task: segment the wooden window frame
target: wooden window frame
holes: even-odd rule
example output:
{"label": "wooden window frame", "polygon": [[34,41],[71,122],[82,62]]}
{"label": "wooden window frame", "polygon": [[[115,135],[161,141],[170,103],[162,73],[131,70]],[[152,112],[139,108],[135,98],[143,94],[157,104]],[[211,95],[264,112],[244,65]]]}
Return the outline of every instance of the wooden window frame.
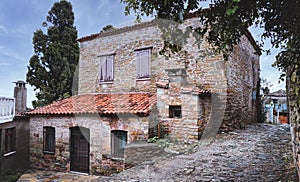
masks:
{"label": "wooden window frame", "polygon": [[47,126],[43,127],[43,152],[49,154],[54,154],[55,152],[55,128],[50,126]]}
{"label": "wooden window frame", "polygon": [[16,127],[12,127],[14,128],[9,128],[5,129],[5,137],[4,154],[5,154],[13,152],[17,151],[16,150]]}
{"label": "wooden window frame", "polygon": [[98,79],[100,83],[103,82],[112,82],[114,79],[114,54],[110,54],[112,55],[107,55],[99,56],[98,67]]}
{"label": "wooden window frame", "polygon": [[[169,108],[169,118],[182,118],[182,110],[181,105],[179,105],[173,106],[175,105],[170,105]],[[179,116],[178,114],[179,112]]]}
{"label": "wooden window frame", "polygon": [[151,76],[151,48],[147,48],[143,49],[135,50],[136,54],[136,75],[137,79],[141,79],[150,78]]}
{"label": "wooden window frame", "polygon": [[127,131],[119,130],[115,130],[111,131],[111,156],[117,158],[124,158],[124,147],[126,146],[127,142]]}

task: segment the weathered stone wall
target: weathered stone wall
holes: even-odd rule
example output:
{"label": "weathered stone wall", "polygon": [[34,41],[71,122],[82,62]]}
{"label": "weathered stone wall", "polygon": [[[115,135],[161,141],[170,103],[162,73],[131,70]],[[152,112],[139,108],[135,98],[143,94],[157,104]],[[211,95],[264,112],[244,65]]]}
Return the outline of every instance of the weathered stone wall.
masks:
{"label": "weathered stone wall", "polygon": [[[203,58],[204,53],[209,54],[206,50],[210,47],[204,40],[200,48],[195,43],[195,37],[188,38],[188,44],[183,47],[183,50],[177,53],[171,53],[167,52],[168,57],[159,53],[163,46],[163,41],[161,38],[161,33],[154,23],[150,23],[143,26],[135,26],[127,29],[127,31],[123,31],[105,36],[100,36],[92,40],[81,42],[80,58],[79,65],[79,93],[112,92],[120,92],[137,91],[156,92],[155,82],[164,79],[168,79],[168,77],[166,69],[172,69],[185,68],[188,76],[188,84],[205,86],[209,89],[216,91],[220,91],[226,87],[226,78],[224,75],[224,70],[221,69],[224,63],[223,56],[211,54]],[[148,47],[152,47],[151,56],[151,79],[136,79],[136,69],[135,50]],[[98,57],[106,54],[114,54],[114,80],[109,83],[99,83],[97,79],[98,75]],[[192,24],[196,26],[197,19],[188,19],[184,24],[188,26]]]}
{"label": "weathered stone wall", "polygon": [[[108,117],[92,116],[86,115],[88,116],[59,116],[61,117],[53,116],[32,116],[30,119],[30,167],[36,169],[45,169],[57,171],[70,171],[70,127],[78,126],[90,129],[90,172],[97,172],[102,166],[102,158],[103,154],[107,155],[111,155],[111,130],[120,130],[127,131],[127,144],[136,140],[141,140],[148,139],[149,118],[130,115]],[[55,154],[43,154],[43,126],[51,126],[55,128]]]}
{"label": "weathered stone wall", "polygon": [[[93,39],[81,42],[81,51],[79,65],[79,93],[110,92],[126,92],[131,91],[142,92],[156,92],[156,82],[162,80],[170,80],[167,69],[181,69],[186,71],[185,83],[177,83],[170,81],[171,96],[164,96],[166,101],[157,104],[165,104],[159,111],[160,118],[168,125],[172,125],[172,135],[184,138],[189,142],[195,139],[198,132],[206,123],[202,121],[198,121],[199,113],[190,118],[174,119],[169,119],[166,115],[169,104],[184,104],[180,91],[180,87],[197,88],[202,88],[218,94],[224,102],[219,102],[223,108],[217,108],[225,111],[221,119],[222,122],[221,131],[226,131],[242,127],[247,123],[256,121],[255,115],[256,101],[252,98],[257,86],[259,75],[259,55],[255,54],[255,49],[248,37],[244,36],[239,45],[235,47],[234,51],[227,62],[224,60],[222,55],[217,55],[211,51],[211,47],[204,39],[200,46],[195,43],[196,39],[201,39],[201,37],[189,37],[186,45],[182,46],[182,51],[175,53],[171,53],[167,52],[168,56],[160,55],[159,52],[163,46],[163,41],[161,38],[161,33],[154,23],[146,23],[134,26],[107,34],[100,35]],[[142,80],[136,79],[136,71],[135,50],[148,47],[152,47],[151,56],[151,78]],[[98,57],[106,54],[114,54],[114,80],[109,83],[99,83],[97,79],[98,69]],[[185,20],[184,25],[189,26],[199,26],[199,21],[195,18]],[[182,105],[183,115],[185,111],[190,109],[190,102],[184,106]],[[158,97],[160,97],[159,93],[164,91],[158,91]]]}
{"label": "weathered stone wall", "polygon": [[93,170],[92,173],[95,174],[99,175],[110,176],[111,174],[120,172],[124,170],[125,168],[125,164],[124,160],[114,159],[113,159],[108,155],[102,155],[101,166],[97,166],[91,169]]}
{"label": "weathered stone wall", "polygon": [[137,141],[132,143],[131,143],[125,147],[125,161],[126,165],[135,165],[145,161],[152,160],[155,158],[160,157],[166,155],[166,153],[164,150],[164,148],[154,143],[148,143],[145,141]]}
{"label": "weathered stone wall", "polygon": [[226,62],[226,75],[228,79],[227,97],[226,110],[224,117],[224,121],[221,127],[221,130],[231,130],[235,128],[240,128],[245,126],[246,124],[257,121],[256,115],[257,101],[257,97],[258,93],[257,92],[259,81],[259,72],[260,68],[259,63],[259,56],[253,46],[248,40],[247,36],[243,36],[241,42],[235,47],[233,52],[230,56],[228,62]]}
{"label": "weathered stone wall", "polygon": [[296,69],[294,71],[288,70],[287,73],[289,73],[286,78],[287,79],[286,86],[287,84],[288,107],[289,113],[288,111],[289,117],[289,121],[291,126],[292,142],[294,158],[294,161],[297,168],[298,174],[299,177],[300,175],[300,123],[300,99],[299,101],[300,91],[299,87],[300,83],[300,78],[299,65],[292,65],[290,69],[292,68]]}
{"label": "weathered stone wall", "polygon": [[[1,133],[0,140],[0,174],[4,174],[8,172],[23,172],[28,169],[29,165],[29,119],[25,117],[20,117],[16,118],[15,116],[14,121],[1,124],[0,125],[0,135]],[[5,148],[5,129],[9,128],[13,128],[14,126],[16,129],[16,151],[6,156],[4,152]]]}
{"label": "weathered stone wall", "polygon": [[[118,92],[141,91],[151,91],[151,84],[152,86],[152,93],[155,89],[155,77],[163,74],[163,69],[158,69],[161,67],[166,67],[166,63],[160,62],[163,56],[157,55],[162,46],[162,41],[160,38],[160,34],[155,26],[149,25],[135,30],[98,38],[93,40],[81,43],[79,67],[79,93],[109,92]],[[149,47],[152,46],[151,65],[151,79],[147,80],[137,80],[136,77],[135,50],[141,48]],[[98,73],[98,56],[105,55],[114,53],[114,79],[112,83],[105,83],[99,84],[97,79]]]}

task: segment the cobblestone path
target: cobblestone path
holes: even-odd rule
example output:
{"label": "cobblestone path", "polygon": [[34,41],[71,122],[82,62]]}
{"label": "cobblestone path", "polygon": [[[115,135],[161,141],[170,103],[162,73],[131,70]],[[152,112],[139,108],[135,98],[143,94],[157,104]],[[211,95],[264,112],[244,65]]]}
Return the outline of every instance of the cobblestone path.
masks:
{"label": "cobblestone path", "polygon": [[291,144],[290,140],[291,138],[288,125],[267,125],[259,124],[246,126],[246,129],[224,134],[218,134],[210,144],[203,146],[201,143],[190,152],[188,153],[162,159],[157,159],[151,162],[146,162],[110,177],[86,175],[79,175],[68,173],[62,173],[47,171],[32,171],[22,175],[19,182],[33,182],[37,181],[44,182],[53,181],[57,182],[68,181],[90,181],[94,182],[99,181],[110,181],[153,182],[186,181],[190,182],[197,181],[226,181],[257,182],[264,181],[276,182],[280,181],[284,182],[299,181],[293,164]]}
{"label": "cobblestone path", "polygon": [[154,162],[147,162],[122,172],[111,177],[100,177],[99,181],[239,181],[243,182],[250,181],[299,181],[293,164],[289,125],[266,125],[260,124],[247,126],[246,129],[224,134],[218,134],[213,142],[205,146],[196,147],[192,153],[178,155],[171,158],[161,159]]}

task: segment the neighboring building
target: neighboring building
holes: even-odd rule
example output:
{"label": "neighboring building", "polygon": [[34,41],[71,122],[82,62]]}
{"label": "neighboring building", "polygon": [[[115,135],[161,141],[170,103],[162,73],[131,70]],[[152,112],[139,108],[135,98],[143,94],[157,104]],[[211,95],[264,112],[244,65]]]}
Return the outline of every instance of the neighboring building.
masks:
{"label": "neighboring building", "polygon": [[267,95],[265,97],[263,101],[264,105],[266,118],[266,122],[276,124],[283,124],[288,123],[287,112],[287,99],[285,90],[280,89],[280,90],[270,93]]}
{"label": "neighboring building", "polygon": [[[200,59],[199,52],[204,52],[211,47],[207,42],[202,42],[200,50],[195,43],[195,39],[189,38],[187,43],[179,53],[172,53],[167,57],[159,54],[164,42],[161,37],[160,29],[156,25],[155,20],[135,25],[103,32],[80,38],[79,83],[79,95],[65,99],[27,113],[30,118],[30,159],[32,168],[62,171],[71,171],[96,174],[106,174],[105,171],[117,172],[125,168],[124,159],[124,146],[136,140],[145,140],[157,134],[162,130],[169,133],[170,138],[186,143],[196,143],[200,138],[208,122],[214,124],[214,119],[219,119],[212,112],[223,109],[220,125],[214,130],[227,131],[242,127],[247,123],[256,122],[256,111],[257,105],[256,96],[259,80],[259,55],[257,51],[255,42],[250,34],[243,36],[240,43],[234,50],[226,62],[221,55],[209,55]],[[197,17],[191,17],[184,21],[185,26],[195,26],[199,24]]]}
{"label": "neighboring building", "polygon": [[29,165],[29,119],[21,113],[26,111],[26,91],[25,82],[17,81],[14,90],[14,98],[10,98],[0,97],[0,174],[11,173],[22,172],[28,169]]}

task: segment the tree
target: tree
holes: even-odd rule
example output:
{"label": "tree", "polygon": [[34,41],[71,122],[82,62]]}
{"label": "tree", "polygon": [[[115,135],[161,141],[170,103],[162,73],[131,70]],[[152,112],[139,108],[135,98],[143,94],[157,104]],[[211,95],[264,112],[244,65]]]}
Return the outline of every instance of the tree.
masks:
{"label": "tree", "polygon": [[[260,1],[248,0],[176,0],[171,1],[167,0],[156,1],[138,0],[122,0],[120,1],[126,4],[125,10],[125,14],[129,14],[133,11],[136,15],[138,20],[142,16],[154,15],[159,18],[176,21],[177,22],[182,22],[182,18],[187,17],[191,12],[196,13],[199,15],[202,26],[194,30],[202,35],[207,33],[209,42],[217,47],[224,55],[226,57],[233,47],[235,45],[240,42],[240,37],[244,35],[249,27],[255,25],[263,28],[262,40],[269,38],[274,47],[280,47],[290,53],[293,58],[299,59],[299,49],[292,51],[287,49],[287,43],[292,44],[293,41],[294,44],[299,43],[300,31],[299,17],[300,1],[296,0],[280,0],[276,1],[272,0],[264,0]],[[284,70],[286,65],[279,58],[275,65]],[[201,2],[206,2],[210,2],[209,9],[203,9]],[[262,45],[263,41],[259,44]]]}
{"label": "tree", "polygon": [[43,27],[48,27],[47,33],[44,33],[42,29],[39,29],[34,32],[33,39],[34,54],[29,61],[27,76],[26,81],[35,88],[37,100],[33,101],[33,107],[38,107],[43,106],[57,100],[70,96],[72,93],[72,83],[79,57],[79,46],[77,40],[77,31],[74,25],[74,15],[71,3],[64,0],[54,3],[46,18],[47,22],[43,22]]}

